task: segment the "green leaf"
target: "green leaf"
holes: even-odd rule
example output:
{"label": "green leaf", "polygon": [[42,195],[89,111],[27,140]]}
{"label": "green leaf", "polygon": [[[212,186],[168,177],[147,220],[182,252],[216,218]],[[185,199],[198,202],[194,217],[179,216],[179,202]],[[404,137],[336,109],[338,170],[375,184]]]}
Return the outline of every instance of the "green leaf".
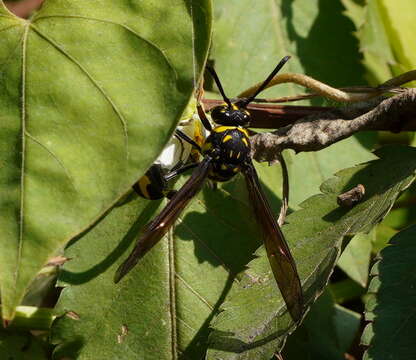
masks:
{"label": "green leaf", "polygon": [[372,242],[375,238],[376,232],[372,231],[368,234],[359,234],[353,237],[353,238],[344,250],[338,261],[338,266],[352,279],[365,288],[367,285],[370,261],[372,249]]}
{"label": "green leaf", "polygon": [[[348,351],[357,335],[360,327],[362,315],[337,304],[335,306],[335,318],[334,320],[336,329],[336,333],[339,347],[344,353]],[[319,324],[315,329],[315,330],[319,328]]]}
{"label": "green leaf", "polygon": [[414,335],[416,331],[416,326],[414,305],[416,301],[416,280],[414,274],[416,251],[416,226],[414,225],[395,235],[390,241],[390,245],[381,251],[379,260],[372,268],[371,275],[375,277],[370,282],[368,299],[366,305],[366,320],[371,321],[367,326],[362,337],[362,343],[369,346],[363,359],[416,359],[416,349],[414,345]]}
{"label": "green leaf", "polygon": [[[303,286],[306,305],[310,305],[325,286],[338,258],[343,237],[362,232],[368,231],[385,216],[398,196],[414,179],[416,168],[416,149],[398,146],[382,148],[375,153],[382,159],[340,171],[335,178],[327,180],[321,187],[323,194],[313,196],[302,204],[302,209],[290,215],[283,229],[296,262]],[[225,301],[221,306],[221,311],[212,324],[213,332],[210,336],[208,359],[269,359],[275,351],[281,349],[283,341],[295,326],[286,310],[285,304],[277,289],[263,247],[255,254],[259,257],[251,262],[241,281],[233,285]],[[362,202],[352,209],[339,208],[336,201],[337,195],[359,183],[365,186],[366,194]]]}
{"label": "green leaf", "polygon": [[[342,14],[343,8],[339,0],[322,3],[317,0],[303,2],[299,1],[292,2],[279,0],[257,1],[255,5],[255,11],[246,11],[254,6],[250,0],[241,0],[237,3],[225,0],[216,0],[215,5],[215,15],[213,46],[211,54],[227,95],[233,97],[254,84],[266,78],[282,57],[286,55],[293,56],[280,72],[293,72],[306,74],[334,86],[347,86],[364,84],[364,67],[360,64],[358,42],[352,34],[353,25],[349,19]],[[327,178],[340,169],[373,159],[365,147],[372,148],[375,139],[364,134],[361,138],[351,137],[319,152],[300,153],[296,155],[291,151],[286,154],[289,169],[291,190],[290,207],[298,209],[298,204],[319,191],[319,185]],[[293,95],[305,92],[305,89],[293,84],[283,84],[262,92],[260,97],[272,97]]]}
{"label": "green leaf", "polygon": [[412,209],[408,208],[399,208],[391,211],[383,223],[385,225],[393,229],[401,229],[407,225],[408,223],[409,215]]}
{"label": "green leaf", "polygon": [[283,358],[294,360],[318,359],[325,360],[344,359],[344,355],[350,347],[356,335],[359,328],[361,315],[335,304],[334,300],[328,292],[324,292],[313,305],[310,311],[300,327],[289,337],[283,353]]}
{"label": "green leaf", "polygon": [[347,8],[346,15],[350,17],[355,24],[357,29],[356,35],[360,42],[360,48],[364,57],[364,64],[370,72],[369,77],[371,82],[376,85],[389,79],[394,75],[398,75],[406,71],[413,70],[416,65],[415,46],[413,40],[413,35],[416,30],[416,26],[413,20],[413,14],[416,10],[416,6],[413,0],[403,0],[399,2],[392,0],[371,0],[359,2],[352,0],[341,0]]}
{"label": "green leaf", "polygon": [[394,229],[389,226],[384,224],[384,221],[376,227],[376,238],[373,243],[373,247],[372,251],[375,255],[376,254],[380,251],[386,246],[387,246],[388,242],[392,236],[394,236],[398,231]]}
{"label": "green leaf", "polygon": [[352,0],[341,0],[348,10],[345,13],[354,23],[357,30],[355,33],[360,42],[360,49],[363,55],[363,63],[366,67],[368,71],[368,75],[366,76],[373,85],[377,85],[387,80],[392,77],[392,72],[389,66],[394,63],[395,59],[388,36],[383,18],[382,11],[379,0],[371,0],[359,2]]}
{"label": "green leaf", "polygon": [[[55,356],[74,356],[77,352],[77,359],[95,359],[98,351],[108,358],[139,359],[153,359],[157,350],[158,359],[201,359],[205,354],[210,322],[238,274],[253,257],[253,253],[260,244],[260,239],[256,225],[252,221],[252,214],[244,195],[245,187],[244,180],[240,176],[214,191],[206,187],[192,202],[189,207],[182,215],[173,233],[160,241],[119,284],[115,285],[113,281],[115,270],[128,254],[139,230],[157,210],[157,202],[148,202],[142,199],[128,198],[123,205],[115,208],[92,229],[66,250],[65,256],[72,259],[65,265],[60,277],[64,289],[57,305],[57,312],[61,315],[68,311],[72,313],[57,320],[52,330],[54,343],[59,343]],[[266,179],[277,178],[281,171],[278,166],[270,167],[263,165],[258,170]],[[121,334],[123,325],[128,328],[128,333],[119,345],[117,336]],[[272,199],[274,209],[278,208],[279,202],[274,195]],[[74,321],[73,312],[80,317]],[[182,178],[176,186],[183,184]],[[101,330],[97,338],[97,328]]]}
{"label": "green leaf", "polygon": [[16,308],[14,321],[8,325],[7,330],[12,329],[36,330],[47,331],[50,329],[52,323],[55,318],[53,313],[53,309],[49,308],[43,308],[32,306],[20,306]]}
{"label": "green leaf", "polygon": [[336,303],[344,303],[359,298],[365,294],[366,290],[356,282],[348,278],[346,279],[329,284],[330,290],[335,299]]}
{"label": "green leaf", "polygon": [[416,30],[416,25],[414,21],[413,15],[416,11],[416,3],[412,0],[402,0],[399,2],[392,0],[377,0],[379,1],[382,12],[383,19],[389,39],[397,61],[395,68],[395,73],[398,74],[415,69],[416,65],[416,46],[413,40],[413,35]]}
{"label": "green leaf", "polygon": [[0,358],[6,360],[47,360],[48,358],[45,350],[41,341],[34,336],[29,332],[25,332],[0,329]]}
{"label": "green leaf", "polygon": [[3,314],[6,319],[13,319],[14,309],[20,302],[28,285],[45,262],[70,239],[89,226],[125,193],[155,158],[170,136],[190,97],[204,63],[210,39],[210,1],[206,0],[200,2],[180,0],[167,1],[111,0],[94,1],[72,0],[46,0],[34,17],[27,21],[10,14],[0,0],[0,165],[0,204],[2,237],[0,241],[0,278]]}

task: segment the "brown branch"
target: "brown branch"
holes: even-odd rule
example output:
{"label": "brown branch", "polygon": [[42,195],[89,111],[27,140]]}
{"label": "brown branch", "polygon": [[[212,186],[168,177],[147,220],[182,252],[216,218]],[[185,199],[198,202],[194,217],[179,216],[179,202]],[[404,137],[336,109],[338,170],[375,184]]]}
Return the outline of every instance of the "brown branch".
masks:
{"label": "brown branch", "polygon": [[258,134],[252,137],[253,157],[259,161],[274,161],[278,159],[278,154],[285,149],[292,149],[297,152],[306,151],[317,151],[348,137],[359,131],[370,130],[385,130],[395,132],[416,130],[416,89],[406,89],[401,93],[390,98],[380,97],[369,101],[357,103],[352,105],[310,115],[296,121],[292,124],[283,127],[272,133]]}

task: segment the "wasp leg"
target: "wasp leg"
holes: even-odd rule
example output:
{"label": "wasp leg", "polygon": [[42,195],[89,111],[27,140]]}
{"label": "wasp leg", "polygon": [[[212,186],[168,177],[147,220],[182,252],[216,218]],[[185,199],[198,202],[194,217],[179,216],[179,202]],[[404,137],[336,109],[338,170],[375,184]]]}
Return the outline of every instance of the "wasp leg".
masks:
{"label": "wasp leg", "polygon": [[206,130],[208,130],[210,133],[212,130],[212,126],[210,122],[206,116],[205,112],[201,104],[199,102],[197,105],[197,111],[201,121]]}
{"label": "wasp leg", "polygon": [[[170,171],[173,171],[179,169],[184,165],[184,161],[182,161],[182,159],[185,147],[184,149],[184,146],[183,141],[179,135],[175,131],[174,135],[176,138],[180,143],[181,148],[180,153],[179,159],[180,159],[177,164],[176,163]],[[179,129],[178,131],[180,131]]]}
{"label": "wasp leg", "polygon": [[209,188],[210,189],[214,191],[217,191],[218,189],[218,183],[215,181],[209,180],[207,183],[207,184]]}
{"label": "wasp leg", "polygon": [[[174,169],[164,176],[164,179],[166,182],[183,173],[190,169],[197,167],[200,163],[190,163],[192,164],[185,165],[177,169]],[[177,190],[167,190],[169,191],[165,192],[165,197],[169,199],[170,200],[177,192]]]}
{"label": "wasp leg", "polygon": [[169,173],[164,176],[164,178],[167,182],[168,181],[181,174],[185,172],[190,169],[197,167],[200,164],[198,163],[193,163],[185,165],[178,169],[170,171]]}
{"label": "wasp leg", "polygon": [[187,142],[193,146],[200,152],[202,152],[202,150],[200,146],[193,140],[180,130],[178,129],[175,130],[175,135],[178,137],[182,138],[183,140]]}

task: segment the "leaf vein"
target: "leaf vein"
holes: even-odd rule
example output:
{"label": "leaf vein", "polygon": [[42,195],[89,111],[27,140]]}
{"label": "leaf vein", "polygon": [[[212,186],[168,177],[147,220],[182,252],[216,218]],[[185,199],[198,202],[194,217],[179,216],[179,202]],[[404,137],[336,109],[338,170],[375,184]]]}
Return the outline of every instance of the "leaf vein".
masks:
{"label": "leaf vein", "polygon": [[0,29],[0,32],[8,30],[15,27],[19,26],[21,24],[15,23],[17,24],[13,24],[11,25]]}
{"label": "leaf vein", "polygon": [[110,105],[121,123],[123,128],[123,133],[125,141],[126,153],[126,159],[130,158],[129,157],[128,142],[128,135],[127,122],[118,107],[109,95],[104,89],[82,64],[79,61],[60,45],[49,37],[40,31],[37,27],[32,24],[31,27],[38,35],[48,42],[77,66],[91,82],[104,97]]}
{"label": "leaf vein", "polygon": [[34,19],[34,21],[43,20],[49,18],[60,18],[77,19],[81,19],[98,22],[116,25],[123,28],[151,46],[161,53],[167,63],[175,75],[176,80],[179,77],[172,63],[169,58],[166,54],[164,50],[148,39],[145,38],[138,33],[127,25],[123,24],[110,20],[77,15],[49,15],[40,17]]}
{"label": "leaf vein", "polygon": [[182,323],[191,330],[195,333],[197,333],[197,330],[195,329],[191,326],[184,320],[181,318],[177,316],[176,317],[176,318],[178,321]]}
{"label": "leaf vein", "polygon": [[22,90],[21,99],[21,105],[22,139],[21,171],[20,186],[20,210],[19,233],[18,247],[17,252],[16,267],[14,273],[14,279],[16,286],[19,274],[21,258],[22,258],[23,240],[24,214],[25,178],[25,161],[26,141],[25,137],[26,131],[26,59],[27,41],[29,26],[26,26],[23,36],[22,47],[22,75],[21,92]]}
{"label": "leaf vein", "polygon": [[189,291],[190,291],[203,303],[212,311],[214,310],[214,307],[200,294],[183,278],[177,273],[175,275],[178,280],[182,282]]}
{"label": "leaf vein", "polygon": [[51,150],[39,140],[37,139],[27,131],[25,131],[25,135],[39,145],[45,150],[57,161],[60,166],[64,171],[74,189],[75,189],[75,184],[74,180],[69,171],[55,153]]}
{"label": "leaf vein", "polygon": [[180,218],[178,218],[178,222],[182,225],[192,234],[193,238],[197,241],[203,246],[214,256],[224,269],[227,273],[231,273],[230,269],[228,267],[219,255],[210,248],[206,243],[206,242],[201,239],[199,235],[198,235],[191,229],[189,225],[188,225]]}

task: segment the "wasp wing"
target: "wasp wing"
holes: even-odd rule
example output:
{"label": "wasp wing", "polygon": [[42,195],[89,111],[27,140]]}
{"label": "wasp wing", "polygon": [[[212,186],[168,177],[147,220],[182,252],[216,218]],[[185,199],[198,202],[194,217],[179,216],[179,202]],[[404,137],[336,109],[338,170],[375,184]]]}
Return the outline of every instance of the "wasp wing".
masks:
{"label": "wasp wing", "polygon": [[275,279],[287,306],[289,312],[294,320],[297,321],[302,317],[303,311],[303,298],[301,285],[294,260],[291,254],[282,232],[276,221],[266,197],[262,190],[254,165],[250,162],[243,171],[248,190],[250,201],[252,205],[257,222],[260,224],[264,242],[268,257]]}
{"label": "wasp wing", "polygon": [[114,280],[117,284],[137,263],[166,233],[173,224],[192,198],[201,190],[210,168],[211,158],[206,157],[193,172],[189,179],[178,192],[175,193],[169,202],[156,218],[146,225],[143,233],[138,240],[133,250],[126,260],[119,267],[116,272]]}

